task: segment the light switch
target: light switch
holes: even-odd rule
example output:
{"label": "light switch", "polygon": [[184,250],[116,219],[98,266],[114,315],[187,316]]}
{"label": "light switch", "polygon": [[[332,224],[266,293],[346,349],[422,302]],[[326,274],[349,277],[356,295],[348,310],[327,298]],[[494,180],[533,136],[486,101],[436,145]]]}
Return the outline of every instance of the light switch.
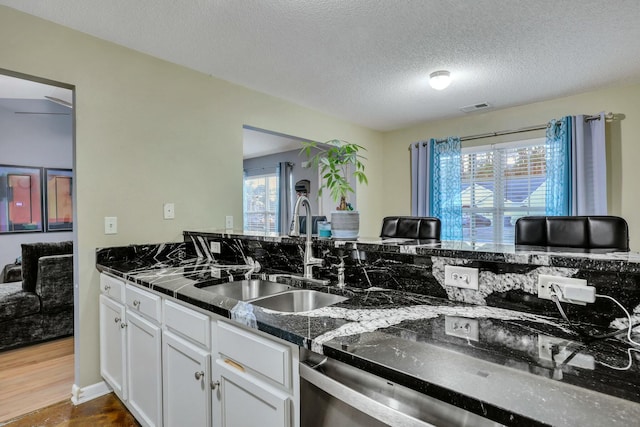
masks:
{"label": "light switch", "polygon": [[165,220],[170,219],[174,219],[175,217],[175,204],[173,203],[165,203],[164,206],[164,218]]}
{"label": "light switch", "polygon": [[233,216],[229,215],[225,217],[225,228],[229,230],[233,229]]}
{"label": "light switch", "polygon": [[117,217],[104,217],[104,234],[117,234]]}

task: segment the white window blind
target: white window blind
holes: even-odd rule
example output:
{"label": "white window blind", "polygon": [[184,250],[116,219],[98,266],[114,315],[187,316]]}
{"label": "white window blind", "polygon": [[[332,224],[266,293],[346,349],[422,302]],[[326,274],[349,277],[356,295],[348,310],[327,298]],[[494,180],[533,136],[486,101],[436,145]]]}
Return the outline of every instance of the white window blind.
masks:
{"label": "white window blind", "polygon": [[544,138],[488,146],[462,148],[462,172],[463,240],[475,242],[489,242],[514,244],[514,224],[519,217],[545,214],[546,147]]}
{"label": "white window blind", "polygon": [[277,215],[278,205],[278,177],[276,173],[266,173],[268,174],[257,175],[247,174],[244,179],[243,208],[243,227],[244,231],[264,232],[276,232],[278,221]]}

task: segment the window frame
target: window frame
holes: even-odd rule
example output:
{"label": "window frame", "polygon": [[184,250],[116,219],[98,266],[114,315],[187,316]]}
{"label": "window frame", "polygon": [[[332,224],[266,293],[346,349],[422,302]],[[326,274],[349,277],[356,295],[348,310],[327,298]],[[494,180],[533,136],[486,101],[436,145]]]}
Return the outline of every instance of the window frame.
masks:
{"label": "window frame", "polygon": [[[524,213],[517,217],[529,215],[545,215],[545,207],[539,208],[528,206],[505,206],[506,194],[506,183],[503,166],[504,162],[495,154],[504,155],[504,150],[511,150],[515,151],[521,148],[528,148],[538,146],[544,147],[546,142],[544,137],[500,143],[465,147],[461,149],[461,168],[464,169],[464,155],[494,152],[493,171],[493,204],[492,208],[473,206],[463,207],[463,236],[465,235],[465,230],[464,220],[465,216],[469,218],[469,226],[468,236],[463,238],[464,241],[479,243],[513,244],[513,241],[509,242],[505,241],[505,213]],[[492,240],[479,239],[476,215],[484,215],[490,214],[492,233]],[[469,182],[462,179],[463,183],[473,185],[474,181]],[[514,226],[515,222],[511,219],[510,224]],[[526,175],[530,180],[533,175]],[[465,171],[461,170],[462,178]],[[501,161],[494,161],[497,157]],[[530,192],[528,197],[536,190]],[[474,172],[473,177],[477,177]],[[500,177],[499,181],[495,177]]]}
{"label": "window frame", "polygon": [[[279,175],[277,169],[273,172],[265,172],[256,174],[246,175],[243,178],[243,232],[274,233],[279,232],[279,197],[280,197],[278,189],[279,185]],[[246,191],[247,180],[254,180],[257,179],[264,179],[265,185],[265,210],[249,211],[248,209],[247,190]],[[250,215],[262,215],[264,220],[262,230],[257,230],[253,228],[248,228],[249,224],[248,217]],[[270,178],[275,178],[275,200],[273,203],[273,209],[267,209],[269,202],[269,193],[271,189],[268,184]],[[273,215],[274,219],[274,225],[272,231],[269,226],[268,227],[270,215]]]}

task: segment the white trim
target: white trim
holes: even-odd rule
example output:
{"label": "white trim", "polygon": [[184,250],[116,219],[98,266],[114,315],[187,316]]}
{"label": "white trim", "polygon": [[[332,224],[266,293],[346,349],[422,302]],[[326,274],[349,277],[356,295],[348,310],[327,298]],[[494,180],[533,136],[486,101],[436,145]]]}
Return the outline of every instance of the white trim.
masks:
{"label": "white trim", "polygon": [[109,393],[112,391],[111,387],[104,381],[99,382],[85,387],[80,387],[75,384],[72,385],[72,395],[71,400],[74,405],[77,405],[94,399]]}
{"label": "white trim", "polygon": [[545,144],[546,140],[543,136],[538,138],[534,138],[523,140],[518,140],[507,142],[500,143],[490,144],[479,146],[475,146],[465,147],[461,148],[461,152],[464,154],[488,151],[495,149],[513,148],[514,149],[536,145],[541,145]]}

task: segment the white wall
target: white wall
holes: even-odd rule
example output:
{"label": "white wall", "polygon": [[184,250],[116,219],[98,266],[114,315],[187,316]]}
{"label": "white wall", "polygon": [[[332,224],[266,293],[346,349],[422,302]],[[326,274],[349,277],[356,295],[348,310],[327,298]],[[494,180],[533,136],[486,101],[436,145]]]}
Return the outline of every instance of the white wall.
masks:
{"label": "white wall", "polygon": [[[43,100],[28,100],[0,99],[0,164],[10,165],[72,169],[73,142],[72,135],[72,115],[16,114],[16,112],[35,111],[52,111],[69,113],[70,110],[64,107],[57,107],[49,101]],[[21,243],[54,242],[72,240],[72,232],[51,232],[49,233],[22,233],[0,234],[0,269],[5,265],[14,261],[21,253]]]}

